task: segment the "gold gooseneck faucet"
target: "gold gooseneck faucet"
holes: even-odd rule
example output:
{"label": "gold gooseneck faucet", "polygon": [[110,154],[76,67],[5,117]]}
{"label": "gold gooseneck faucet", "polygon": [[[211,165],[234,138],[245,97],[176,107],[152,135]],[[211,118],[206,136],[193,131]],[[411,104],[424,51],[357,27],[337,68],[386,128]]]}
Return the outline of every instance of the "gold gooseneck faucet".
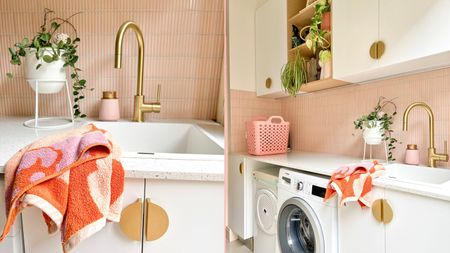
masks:
{"label": "gold gooseneck faucet", "polygon": [[444,142],[444,154],[440,154],[436,153],[436,149],[434,145],[434,116],[432,111],[430,107],[426,103],[422,102],[414,102],[407,107],[403,115],[403,131],[408,131],[408,124],[409,114],[411,110],[415,107],[421,107],[425,109],[428,114],[429,118],[429,137],[428,160],[428,165],[431,167],[436,167],[436,161],[448,161],[449,157],[447,153],[447,141]]}
{"label": "gold gooseneck faucet", "polygon": [[127,29],[131,29],[135,32],[138,44],[138,70],[137,89],[134,101],[134,113],[133,120],[139,122],[143,122],[145,112],[152,112],[159,113],[161,109],[160,98],[160,85],[158,85],[157,96],[157,101],[150,103],[145,103],[143,93],[143,82],[144,60],[144,41],[143,37],[142,32],[138,26],[132,21],[127,21],[121,25],[117,33],[115,43],[115,56],[114,67],[120,69],[122,64],[122,48],[124,35]]}

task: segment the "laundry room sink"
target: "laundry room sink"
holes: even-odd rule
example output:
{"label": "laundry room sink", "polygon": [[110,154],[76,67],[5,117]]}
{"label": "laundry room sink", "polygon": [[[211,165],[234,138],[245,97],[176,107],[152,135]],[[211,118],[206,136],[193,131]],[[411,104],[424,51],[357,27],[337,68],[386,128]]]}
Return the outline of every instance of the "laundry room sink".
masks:
{"label": "laundry room sink", "polygon": [[381,178],[389,180],[394,180],[407,183],[419,184],[430,185],[439,187],[448,182],[450,182],[450,170],[448,169],[426,167],[424,166],[416,166],[401,164],[392,164],[386,166],[386,173]]}

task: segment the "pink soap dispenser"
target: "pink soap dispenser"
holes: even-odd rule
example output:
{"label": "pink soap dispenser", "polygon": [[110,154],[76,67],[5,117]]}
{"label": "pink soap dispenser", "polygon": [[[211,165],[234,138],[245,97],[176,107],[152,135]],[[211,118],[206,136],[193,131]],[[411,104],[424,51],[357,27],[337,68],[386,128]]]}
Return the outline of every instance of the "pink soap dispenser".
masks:
{"label": "pink soap dispenser", "polygon": [[101,101],[99,113],[99,120],[104,121],[116,121],[120,119],[120,115],[119,104],[116,91],[104,91],[103,94]]}
{"label": "pink soap dispenser", "polygon": [[418,165],[419,163],[419,152],[416,144],[408,144],[407,147],[405,157],[405,163],[407,164],[414,165]]}

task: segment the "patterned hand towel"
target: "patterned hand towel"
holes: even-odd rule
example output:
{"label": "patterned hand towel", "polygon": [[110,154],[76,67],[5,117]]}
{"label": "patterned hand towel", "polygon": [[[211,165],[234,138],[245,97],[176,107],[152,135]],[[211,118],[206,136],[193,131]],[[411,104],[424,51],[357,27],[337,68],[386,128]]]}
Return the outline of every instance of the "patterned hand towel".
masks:
{"label": "patterned hand towel", "polygon": [[25,207],[33,206],[42,210],[44,219],[48,227],[48,233],[54,233],[60,230],[63,250],[67,253],[83,240],[97,232],[104,227],[107,220],[118,222],[120,218],[123,188],[124,184],[124,172],[121,164],[118,160],[121,151],[113,144],[109,133],[90,124],[67,132],[47,137],[37,141],[22,149],[11,158],[6,165],[5,172],[6,190],[5,194],[7,221],[0,239],[3,240],[7,235],[16,217]]}
{"label": "patterned hand towel", "polygon": [[328,184],[324,200],[327,200],[331,198],[337,193],[340,199],[339,205],[342,205],[348,202],[354,201],[358,201],[361,207],[370,207],[372,202],[371,200],[372,180],[384,173],[385,168],[376,161],[364,163],[351,166],[344,166],[334,172],[333,173]]}

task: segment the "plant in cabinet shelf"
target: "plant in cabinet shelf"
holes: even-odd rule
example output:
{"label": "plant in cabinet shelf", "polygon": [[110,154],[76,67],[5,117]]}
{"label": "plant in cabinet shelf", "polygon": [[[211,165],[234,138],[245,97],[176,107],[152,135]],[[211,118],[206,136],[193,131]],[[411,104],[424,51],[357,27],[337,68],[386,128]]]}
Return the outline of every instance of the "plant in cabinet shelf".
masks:
{"label": "plant in cabinet shelf", "polygon": [[319,64],[321,68],[320,79],[324,79],[331,78],[331,62],[332,58],[331,51],[327,49],[323,50],[321,50],[319,54]]}
{"label": "plant in cabinet shelf", "polygon": [[301,86],[307,82],[307,71],[306,73],[307,65],[306,60],[301,56],[299,52],[297,52],[294,59],[285,64],[282,69],[281,74],[282,87],[289,95],[294,96],[300,91]]}
{"label": "plant in cabinet shelf", "polygon": [[[366,143],[370,145],[377,145],[384,141],[388,142],[388,160],[392,161],[396,160],[393,157],[392,152],[395,148],[395,144],[399,141],[392,136],[393,130],[390,128],[393,123],[393,118],[397,113],[397,109],[396,104],[392,101],[395,99],[387,99],[384,97],[380,97],[377,104],[372,111],[368,114],[362,116],[355,121],[354,122],[355,129],[359,129],[363,130],[363,137]],[[387,106],[392,106],[394,110],[391,114],[387,113],[385,110]]]}
{"label": "plant in cabinet shelf", "polygon": [[330,6],[331,0],[319,0],[315,6],[315,12],[311,20],[311,25],[304,28],[309,27],[309,33],[306,39],[306,43],[307,47],[315,53],[318,48],[322,48],[326,49],[330,47],[330,42],[325,38],[329,32],[330,26]]}
{"label": "plant in cabinet shelf", "polygon": [[[75,13],[67,18],[53,17],[49,17],[55,13],[49,9],[45,9],[44,14],[43,23],[40,27],[40,30],[30,41],[26,36],[21,42],[15,43],[13,47],[8,49],[11,55],[11,59],[10,63],[14,65],[21,65],[24,57],[25,73],[25,77],[29,82],[30,86],[35,90],[35,82],[30,80],[40,80],[38,90],[40,94],[49,94],[59,92],[64,86],[66,79],[66,68],[70,67],[70,76],[72,80],[72,84],[74,101],[73,109],[75,118],[83,118],[87,115],[82,113],[79,106],[79,102],[85,98],[84,91],[86,88],[86,80],[80,78],[79,72],[81,71],[76,64],[79,58],[77,54],[77,49],[80,39],[77,35],[77,30],[69,20],[80,13]],[[57,33],[58,29],[64,24],[68,25],[74,31],[74,37],[64,33]],[[11,73],[6,73],[9,78],[13,77]]]}

